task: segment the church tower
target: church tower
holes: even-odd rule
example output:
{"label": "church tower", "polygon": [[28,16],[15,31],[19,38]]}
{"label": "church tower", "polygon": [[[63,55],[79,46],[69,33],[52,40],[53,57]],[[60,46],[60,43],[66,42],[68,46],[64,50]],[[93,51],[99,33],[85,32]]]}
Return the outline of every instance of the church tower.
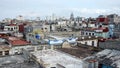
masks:
{"label": "church tower", "polygon": [[75,14],[71,13],[70,18],[71,21],[74,21],[74,15]]}

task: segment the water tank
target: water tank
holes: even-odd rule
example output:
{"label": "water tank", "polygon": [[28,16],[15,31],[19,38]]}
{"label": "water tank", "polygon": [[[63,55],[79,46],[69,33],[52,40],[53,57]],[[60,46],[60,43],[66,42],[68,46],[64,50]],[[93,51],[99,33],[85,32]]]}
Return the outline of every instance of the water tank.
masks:
{"label": "water tank", "polygon": [[40,35],[41,34],[37,34],[36,33],[35,38],[39,40],[41,38]]}

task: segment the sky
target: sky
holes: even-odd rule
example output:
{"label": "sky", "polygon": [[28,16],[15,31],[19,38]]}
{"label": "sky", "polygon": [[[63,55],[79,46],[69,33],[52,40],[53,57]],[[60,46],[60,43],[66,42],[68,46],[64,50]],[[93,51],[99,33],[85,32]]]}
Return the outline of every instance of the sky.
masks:
{"label": "sky", "polygon": [[0,0],[0,20],[4,19],[5,18],[15,18],[19,15],[21,15],[26,18],[33,18],[38,17],[43,18],[47,16],[51,16],[53,14],[58,17],[69,17],[72,12],[75,15],[73,16],[88,17],[97,17],[99,15],[105,14],[104,15],[116,13],[116,14],[120,14],[120,0]]}

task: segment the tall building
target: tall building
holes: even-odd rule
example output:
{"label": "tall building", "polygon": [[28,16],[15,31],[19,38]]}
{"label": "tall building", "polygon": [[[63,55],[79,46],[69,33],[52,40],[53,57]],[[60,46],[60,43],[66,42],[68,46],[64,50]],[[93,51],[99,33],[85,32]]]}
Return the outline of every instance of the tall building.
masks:
{"label": "tall building", "polygon": [[74,21],[74,15],[75,14],[71,13],[70,18],[70,20]]}
{"label": "tall building", "polygon": [[112,23],[120,23],[120,16],[119,16],[116,14],[111,14],[107,16],[109,19],[111,24]]}

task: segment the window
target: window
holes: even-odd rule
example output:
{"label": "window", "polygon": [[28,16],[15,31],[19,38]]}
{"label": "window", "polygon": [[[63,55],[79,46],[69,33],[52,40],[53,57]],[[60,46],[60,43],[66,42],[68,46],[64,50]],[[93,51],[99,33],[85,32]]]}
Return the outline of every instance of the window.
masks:
{"label": "window", "polygon": [[89,33],[89,36],[91,36],[91,33]]}
{"label": "window", "polygon": [[9,55],[9,51],[5,51],[5,55]]}
{"label": "window", "polygon": [[91,34],[94,36],[94,33]]}
{"label": "window", "polygon": [[32,34],[29,34],[30,37]]}
{"label": "window", "polygon": [[88,33],[85,34],[88,35]]}
{"label": "window", "polygon": [[50,67],[53,68],[57,68],[55,67]]}
{"label": "window", "polygon": [[92,46],[94,46],[94,41],[92,41]]}
{"label": "window", "polygon": [[83,34],[84,36],[84,31]]}
{"label": "window", "polygon": [[11,28],[11,31],[13,31],[13,28]]}
{"label": "window", "polygon": [[2,55],[2,51],[0,51],[0,57]]}
{"label": "window", "polygon": [[79,26],[82,26],[80,23]]}
{"label": "window", "polygon": [[85,42],[85,45],[87,45],[87,42]]}
{"label": "window", "polygon": [[34,37],[34,35],[31,36]]}
{"label": "window", "polygon": [[10,30],[10,28],[7,29]]}
{"label": "window", "polygon": [[16,52],[15,51],[15,55],[18,55],[20,53]]}
{"label": "window", "polygon": [[44,29],[47,30],[47,28]]}
{"label": "window", "polygon": [[84,32],[82,30],[81,35],[84,35]]}

